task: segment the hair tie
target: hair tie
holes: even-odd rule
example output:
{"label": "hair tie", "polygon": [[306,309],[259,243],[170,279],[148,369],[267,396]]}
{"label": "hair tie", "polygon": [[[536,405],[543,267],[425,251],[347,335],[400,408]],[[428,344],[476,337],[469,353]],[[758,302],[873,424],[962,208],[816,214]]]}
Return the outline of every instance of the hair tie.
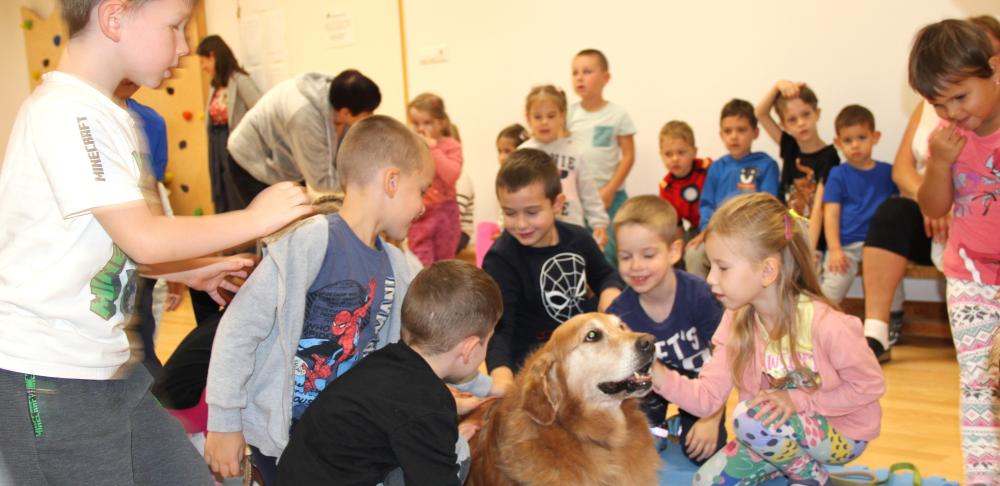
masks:
{"label": "hair tie", "polygon": [[790,241],[792,238],[792,233],[791,220],[788,212],[785,212],[783,216],[784,221],[785,239],[786,241]]}

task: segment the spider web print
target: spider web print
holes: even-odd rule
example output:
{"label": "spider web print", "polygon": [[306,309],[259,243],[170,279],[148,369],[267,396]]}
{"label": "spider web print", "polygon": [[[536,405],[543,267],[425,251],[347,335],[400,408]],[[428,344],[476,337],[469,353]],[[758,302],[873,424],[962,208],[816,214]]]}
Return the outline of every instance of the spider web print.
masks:
{"label": "spider web print", "polygon": [[562,322],[567,320],[576,315],[584,313],[580,305],[586,294],[586,284],[585,261],[581,256],[573,253],[560,253],[545,261],[542,267],[539,281],[544,306],[548,315],[555,320]]}

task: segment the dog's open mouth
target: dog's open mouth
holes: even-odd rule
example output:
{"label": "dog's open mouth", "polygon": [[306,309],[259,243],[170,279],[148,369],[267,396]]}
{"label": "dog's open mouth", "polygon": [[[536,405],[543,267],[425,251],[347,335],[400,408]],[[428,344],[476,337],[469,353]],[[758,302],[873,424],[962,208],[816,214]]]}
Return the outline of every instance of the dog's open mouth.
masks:
{"label": "dog's open mouth", "polygon": [[598,388],[607,395],[615,395],[621,393],[633,394],[648,391],[652,386],[650,370],[652,363],[651,359],[643,365],[631,375],[627,378],[619,381],[611,382],[603,382],[598,384]]}

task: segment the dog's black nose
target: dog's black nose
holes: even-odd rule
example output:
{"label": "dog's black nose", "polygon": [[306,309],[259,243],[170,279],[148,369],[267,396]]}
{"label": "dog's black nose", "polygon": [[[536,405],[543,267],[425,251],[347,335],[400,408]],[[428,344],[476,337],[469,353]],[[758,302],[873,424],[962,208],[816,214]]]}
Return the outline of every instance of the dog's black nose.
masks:
{"label": "dog's black nose", "polygon": [[653,352],[654,342],[654,337],[648,334],[644,334],[636,340],[636,349],[641,353],[646,354],[650,354]]}

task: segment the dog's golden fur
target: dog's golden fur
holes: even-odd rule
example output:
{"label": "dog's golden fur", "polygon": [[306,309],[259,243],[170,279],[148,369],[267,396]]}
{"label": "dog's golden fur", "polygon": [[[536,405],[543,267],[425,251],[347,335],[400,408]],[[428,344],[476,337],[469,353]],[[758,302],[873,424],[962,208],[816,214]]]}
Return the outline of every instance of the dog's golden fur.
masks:
{"label": "dog's golden fur", "polygon": [[545,345],[529,357],[507,397],[482,404],[469,419],[479,423],[481,428],[471,441],[472,459],[467,486],[547,485],[640,486],[656,484],[660,460],[655,450],[644,414],[639,410],[638,397],[648,392],[648,383],[642,383],[639,389],[623,389],[616,392],[602,391],[598,384],[613,382],[623,383],[652,361],[652,336],[632,332],[614,316],[593,313],[575,317],[560,326]]}

